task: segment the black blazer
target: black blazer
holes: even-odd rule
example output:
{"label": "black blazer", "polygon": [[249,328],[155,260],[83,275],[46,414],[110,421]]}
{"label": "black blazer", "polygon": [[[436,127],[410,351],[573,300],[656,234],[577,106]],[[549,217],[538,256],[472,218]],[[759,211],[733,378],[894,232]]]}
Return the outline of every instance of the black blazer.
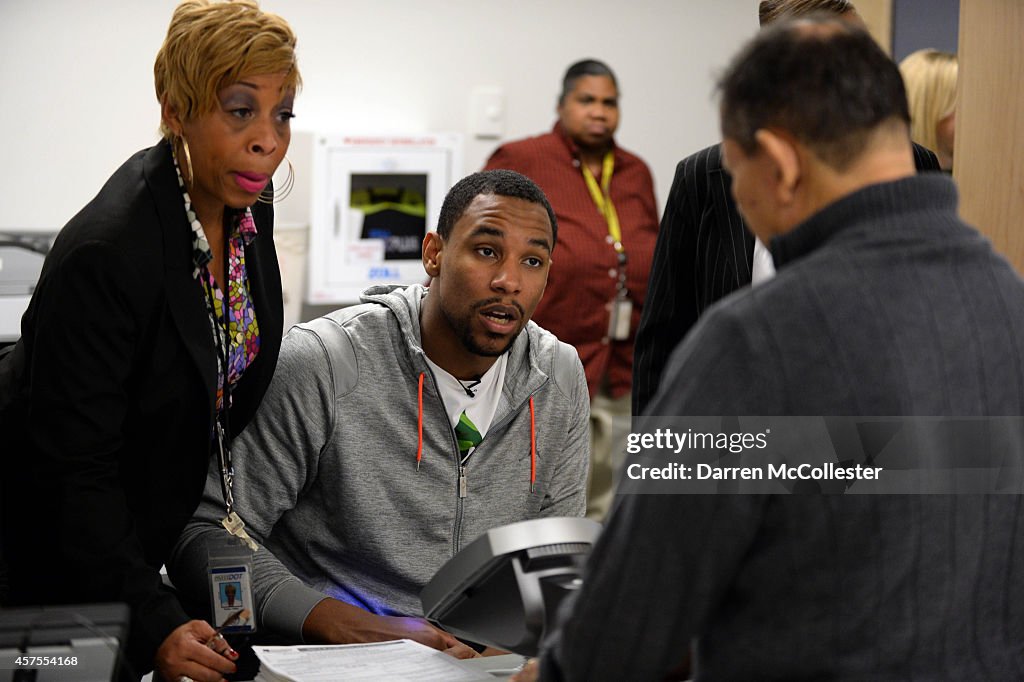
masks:
{"label": "black blazer", "polygon": [[[39,282],[22,323],[22,335],[3,380],[15,384],[16,402],[6,412],[5,438],[17,445],[4,452],[4,553],[11,570],[10,602],[125,601],[134,609],[129,654],[139,673],[150,667],[156,648],[171,630],[188,620],[175,596],[162,585],[158,571],[199,500],[204,485],[211,448],[217,368],[212,334],[201,287],[193,277],[191,233],[167,142],[133,155],[109,180],[97,196],[62,229],[44,265]],[[257,203],[252,210],[259,234],[245,250],[247,271],[261,337],[260,352],[235,389],[230,421],[235,434],[251,419],[272,377],[280,345],[283,318],[280,276],[273,239],[272,208]]]}
{"label": "black blazer", "polygon": [[[641,414],[655,394],[670,354],[708,307],[751,282],[754,238],[743,222],[730,192],[731,178],[722,166],[720,145],[716,144],[685,158],[678,164],[661,223],[648,284],[648,293],[635,340],[632,398],[633,415]],[[929,149],[913,144],[913,152],[917,171],[939,171],[938,159]]]}

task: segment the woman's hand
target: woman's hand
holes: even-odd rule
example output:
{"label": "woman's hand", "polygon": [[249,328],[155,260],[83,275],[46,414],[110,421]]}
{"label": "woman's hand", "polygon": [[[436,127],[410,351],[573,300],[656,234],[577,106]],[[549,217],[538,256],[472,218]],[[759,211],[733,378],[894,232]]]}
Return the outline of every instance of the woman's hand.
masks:
{"label": "woman's hand", "polygon": [[234,673],[237,669],[233,661],[238,659],[238,653],[231,648],[227,641],[206,622],[198,620],[193,620],[178,627],[163,641],[157,652],[155,660],[156,673],[169,682],[177,682],[183,676],[199,682],[221,682],[226,674]]}

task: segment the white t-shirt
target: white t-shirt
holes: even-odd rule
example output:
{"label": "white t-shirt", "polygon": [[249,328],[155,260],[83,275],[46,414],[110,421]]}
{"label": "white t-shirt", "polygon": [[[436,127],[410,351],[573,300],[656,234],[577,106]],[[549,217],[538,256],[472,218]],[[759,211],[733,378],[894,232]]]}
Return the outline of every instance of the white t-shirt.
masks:
{"label": "white t-shirt", "polygon": [[479,383],[471,382],[462,382],[427,358],[428,364],[432,369],[450,420],[450,425],[454,429],[464,410],[483,438],[492,422],[504,383],[508,354],[504,352],[481,378]]}
{"label": "white t-shirt", "polygon": [[765,245],[759,239],[755,237],[755,242],[752,263],[752,285],[756,285],[773,277],[775,273],[775,269],[772,255]]}

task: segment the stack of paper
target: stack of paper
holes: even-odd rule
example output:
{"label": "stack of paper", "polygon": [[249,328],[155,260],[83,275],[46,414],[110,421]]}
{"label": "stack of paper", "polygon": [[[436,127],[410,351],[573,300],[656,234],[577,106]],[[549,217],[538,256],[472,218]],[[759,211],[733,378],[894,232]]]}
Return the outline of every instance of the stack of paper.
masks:
{"label": "stack of paper", "polygon": [[340,645],[258,646],[252,648],[261,662],[260,671],[253,682],[334,682],[338,680],[366,682],[374,681],[401,682],[405,681],[428,682],[480,682],[494,679],[484,672],[465,668],[455,659],[429,647],[410,640],[397,640],[379,643]]}

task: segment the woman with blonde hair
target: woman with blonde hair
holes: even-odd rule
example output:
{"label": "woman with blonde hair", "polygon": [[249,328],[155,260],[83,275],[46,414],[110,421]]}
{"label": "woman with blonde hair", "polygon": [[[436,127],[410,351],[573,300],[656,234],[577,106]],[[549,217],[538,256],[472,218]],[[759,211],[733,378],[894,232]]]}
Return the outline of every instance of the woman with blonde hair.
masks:
{"label": "woman with blonde hair", "polygon": [[935,152],[943,171],[952,171],[958,66],[957,55],[932,49],[923,49],[912,53],[899,63],[899,68],[904,80],[911,116],[911,134],[913,141]]}
{"label": "woman with blonde hair", "polygon": [[[3,464],[3,549],[9,564],[10,602],[19,604],[118,601],[131,606],[132,619],[122,679],[135,679],[154,666],[164,679],[216,680],[233,671],[238,654],[205,622],[189,619],[174,592],[162,583],[159,570],[199,500],[211,459],[229,473],[231,440],[253,416],[274,373],[282,332],[281,282],[273,240],[272,175],[286,157],[294,96],[300,85],[293,32],[283,18],[261,11],[254,1],[185,0],[176,9],[154,66],[156,95],[161,107],[161,141],[126,160],[89,204],[64,227],[50,252],[22,326],[22,337],[0,368],[0,396],[14,396],[0,411],[6,453]],[[231,519],[231,478],[225,474],[225,517]]]}

